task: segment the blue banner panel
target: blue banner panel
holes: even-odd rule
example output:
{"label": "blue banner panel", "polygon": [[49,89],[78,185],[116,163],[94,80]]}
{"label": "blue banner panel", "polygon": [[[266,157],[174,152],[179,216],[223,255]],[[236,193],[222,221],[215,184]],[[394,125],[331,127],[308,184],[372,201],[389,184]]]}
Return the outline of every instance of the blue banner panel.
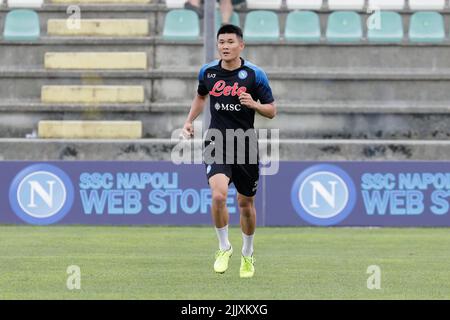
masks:
{"label": "blue banner panel", "polygon": [[332,226],[450,226],[449,206],[450,188],[450,162],[335,162],[329,163],[307,162],[282,162],[278,174],[265,177],[265,225]]}
{"label": "blue banner panel", "polygon": [[[204,165],[175,165],[170,162],[82,162],[68,161],[39,163],[17,161],[19,162],[0,162],[1,193],[0,212],[0,224],[28,224],[39,225],[62,224],[119,225],[159,224],[164,225],[183,225],[212,224],[211,213],[211,192],[208,185]],[[239,216],[236,188],[230,185],[227,203],[230,216],[230,224],[239,224]],[[256,210],[262,213],[262,191],[257,192]]]}
{"label": "blue banner panel", "polygon": [[[0,212],[0,224],[28,224],[39,225],[62,224],[121,225],[158,224],[165,225],[211,225],[211,192],[207,183],[204,165],[176,165],[170,162],[92,162],[65,161],[39,163],[38,162],[0,162],[1,193]],[[278,174],[261,177],[256,197],[257,225],[272,226],[450,226],[450,162],[281,162]],[[231,184],[227,200],[231,224],[239,224],[239,214],[236,189]]]}

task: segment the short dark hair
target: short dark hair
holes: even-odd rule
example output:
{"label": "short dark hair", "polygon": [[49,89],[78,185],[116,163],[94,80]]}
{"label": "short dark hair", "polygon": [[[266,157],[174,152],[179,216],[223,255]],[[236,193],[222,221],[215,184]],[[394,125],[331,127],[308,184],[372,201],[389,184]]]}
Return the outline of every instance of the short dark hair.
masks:
{"label": "short dark hair", "polygon": [[222,26],[221,26],[217,33],[217,40],[220,34],[236,34],[237,37],[241,39],[243,39],[243,33],[241,28],[235,25],[230,24],[226,24]]}

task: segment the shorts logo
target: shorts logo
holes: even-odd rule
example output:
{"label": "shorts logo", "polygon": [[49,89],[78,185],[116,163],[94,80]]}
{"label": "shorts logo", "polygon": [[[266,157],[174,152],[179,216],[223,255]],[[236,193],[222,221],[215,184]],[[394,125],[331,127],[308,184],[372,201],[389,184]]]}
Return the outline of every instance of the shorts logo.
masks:
{"label": "shorts logo", "polygon": [[74,189],[69,177],[60,169],[54,166],[45,164],[39,164],[27,167],[17,174],[10,187],[9,194],[9,198],[11,206],[16,215],[24,221],[31,224],[40,225],[45,225],[55,223],[64,217],[70,210],[73,204],[74,194]]}
{"label": "shorts logo", "polygon": [[211,170],[211,165],[208,165],[207,168],[207,174],[209,174]]}
{"label": "shorts logo", "polygon": [[258,182],[259,181],[255,181],[254,186],[252,189],[252,192],[255,192],[257,190]]}
{"label": "shorts logo", "polygon": [[238,77],[242,80],[246,79],[248,75],[247,71],[243,70],[241,70],[240,72],[239,70]]}
{"label": "shorts logo", "polygon": [[330,165],[317,165],[309,168],[304,171],[298,176],[293,185],[291,192],[291,201],[296,211],[302,219],[312,224],[325,226],[334,225],[344,220],[352,211],[356,202],[356,193],[354,184],[352,180],[345,171],[336,166]]}

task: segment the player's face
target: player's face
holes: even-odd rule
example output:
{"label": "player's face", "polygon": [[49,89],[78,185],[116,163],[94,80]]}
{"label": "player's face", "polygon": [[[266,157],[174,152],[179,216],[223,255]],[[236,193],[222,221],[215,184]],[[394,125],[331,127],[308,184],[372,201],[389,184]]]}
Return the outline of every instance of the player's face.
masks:
{"label": "player's face", "polygon": [[218,38],[218,51],[222,60],[227,61],[231,61],[240,57],[240,54],[244,47],[244,44],[242,40],[238,38],[237,34],[221,34]]}

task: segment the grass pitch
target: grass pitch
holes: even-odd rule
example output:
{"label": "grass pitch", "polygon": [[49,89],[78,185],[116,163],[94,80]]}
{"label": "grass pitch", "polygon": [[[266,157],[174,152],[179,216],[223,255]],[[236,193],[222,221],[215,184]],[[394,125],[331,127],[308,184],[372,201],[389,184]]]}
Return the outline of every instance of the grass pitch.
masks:
{"label": "grass pitch", "polygon": [[[39,227],[23,226],[0,226],[0,299],[231,299],[235,300],[274,299],[450,299],[450,230],[430,228],[417,229],[320,228],[258,228],[255,238],[256,275],[251,279],[239,279],[240,250],[242,242],[240,230],[236,227],[230,228],[230,239],[236,251],[230,262],[229,270],[224,275],[214,274],[212,266],[217,243],[213,227],[106,227],[64,226]],[[81,271],[81,290],[69,290],[66,285],[69,275],[66,271],[69,265],[78,265]],[[381,270],[381,289],[368,290],[367,284],[369,265],[378,265]]]}

